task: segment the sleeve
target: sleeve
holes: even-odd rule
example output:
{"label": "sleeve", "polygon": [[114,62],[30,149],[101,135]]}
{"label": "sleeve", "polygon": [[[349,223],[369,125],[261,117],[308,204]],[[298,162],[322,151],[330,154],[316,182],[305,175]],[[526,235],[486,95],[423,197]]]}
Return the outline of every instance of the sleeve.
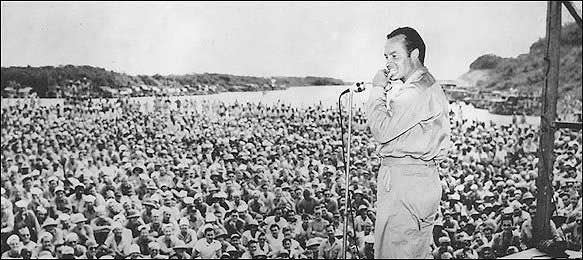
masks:
{"label": "sleeve", "polygon": [[319,246],[318,251],[319,256],[325,259],[329,259],[328,258],[325,251],[324,246],[323,244]]}
{"label": "sleeve", "polygon": [[194,257],[195,253],[195,252],[199,252],[201,251],[200,248],[200,243],[198,239],[194,244],[193,247],[193,254],[192,254]]}
{"label": "sleeve", "polygon": [[523,250],[527,249],[527,243],[526,226],[526,222],[523,222],[520,229],[520,248]]}
{"label": "sleeve", "polygon": [[550,221],[550,231],[553,238],[558,239],[559,237],[559,232],[557,230],[556,226],[553,221]]}
{"label": "sleeve", "polygon": [[373,136],[379,143],[383,144],[391,141],[416,125],[423,121],[433,117],[428,110],[428,106],[425,95],[430,94],[419,87],[407,87],[401,90],[401,94],[393,98],[392,109],[392,114],[388,113],[385,103],[384,91],[382,87],[375,86],[371,88],[370,96],[366,106],[367,112],[367,120]]}
{"label": "sleeve", "polygon": [[308,222],[307,227],[306,233],[308,234],[308,238],[312,238],[313,237],[312,233],[313,231],[312,222]]}
{"label": "sleeve", "polygon": [[14,216],[12,212],[10,211],[5,215],[7,215],[6,226],[2,228],[2,233],[8,233],[13,231],[14,227]]}

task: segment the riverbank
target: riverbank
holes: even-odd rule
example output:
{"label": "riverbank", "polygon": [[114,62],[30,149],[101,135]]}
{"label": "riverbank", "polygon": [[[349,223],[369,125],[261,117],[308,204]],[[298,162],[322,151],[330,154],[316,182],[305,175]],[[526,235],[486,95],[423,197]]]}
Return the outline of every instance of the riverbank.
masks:
{"label": "riverbank", "polygon": [[[270,105],[279,103],[289,105],[300,108],[319,105],[326,108],[332,108],[336,109],[338,97],[342,91],[350,86],[308,86],[304,87],[291,87],[283,90],[279,90],[256,92],[226,92],[208,95],[176,96],[164,97],[163,100],[171,101],[170,106],[176,108],[176,100],[187,101],[191,100],[200,104],[204,102],[232,104],[237,103],[258,103]],[[498,124],[508,124],[512,123],[512,116],[497,115],[489,113],[487,109],[478,109],[472,106],[462,103],[454,104],[449,107],[457,116],[465,119],[486,122],[491,121]],[[357,110],[362,108],[368,96],[368,91],[354,95],[354,103]],[[42,98],[38,100],[40,106],[50,106],[64,103],[65,99],[46,99]],[[142,103],[154,104],[155,97],[133,97],[128,100]],[[527,124],[538,126],[540,123],[540,117],[532,116],[526,116],[525,120]],[[23,99],[10,99],[2,98],[2,107],[16,104],[17,101]],[[112,102],[118,99],[95,99],[98,100]],[[519,123],[522,119],[518,117]]]}

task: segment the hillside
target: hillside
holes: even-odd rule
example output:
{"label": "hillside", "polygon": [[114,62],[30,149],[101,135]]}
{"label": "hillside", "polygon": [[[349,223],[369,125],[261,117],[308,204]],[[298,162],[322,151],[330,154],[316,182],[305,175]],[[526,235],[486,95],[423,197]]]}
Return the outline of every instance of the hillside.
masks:
{"label": "hillside", "polygon": [[59,92],[69,93],[74,90],[81,93],[99,96],[103,94],[98,89],[103,86],[116,90],[138,88],[143,85],[163,90],[175,89],[183,93],[187,92],[191,94],[202,94],[233,91],[256,91],[281,89],[292,86],[323,85],[341,85],[346,84],[341,80],[322,77],[273,77],[269,78],[248,76],[239,76],[224,74],[211,73],[163,76],[159,75],[141,75],[133,76],[90,66],[81,66],[65,65],[67,66],[21,67],[15,67],[1,68],[1,86],[3,97],[10,90],[12,91],[29,87],[41,97],[54,97]]}
{"label": "hillside", "polygon": [[[544,85],[544,74],[545,64],[544,59],[546,48],[546,37],[537,41],[531,45],[529,53],[522,54],[514,58],[504,58],[491,54],[484,55],[475,60],[470,66],[470,70],[457,79],[464,85],[471,85],[487,90],[508,90],[515,89],[520,92],[540,94]],[[561,36],[559,94],[560,98],[571,97],[581,100],[582,60],[582,35],[581,30],[575,23],[571,23],[562,27]]]}

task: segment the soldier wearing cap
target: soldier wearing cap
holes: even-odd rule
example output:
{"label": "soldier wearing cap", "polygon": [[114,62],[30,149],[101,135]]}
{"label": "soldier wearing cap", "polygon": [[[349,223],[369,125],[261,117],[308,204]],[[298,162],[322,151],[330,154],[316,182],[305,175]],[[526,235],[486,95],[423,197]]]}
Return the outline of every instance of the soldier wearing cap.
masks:
{"label": "soldier wearing cap", "polygon": [[357,210],[359,207],[364,205],[365,206],[368,208],[371,206],[370,202],[366,199],[362,190],[360,189],[356,189],[358,190],[354,191],[354,195],[353,202],[351,202],[353,208]]}
{"label": "soldier wearing cap", "polygon": [[95,208],[97,206],[95,202],[96,202],[96,197],[93,195],[85,195],[83,198],[84,202],[83,207],[82,206],[83,210],[78,212],[82,213],[87,219],[92,219],[96,217],[96,213]]}
{"label": "soldier wearing cap", "polygon": [[9,250],[5,252],[2,253],[1,258],[4,259],[15,258],[13,259],[21,258],[21,254],[22,244],[19,237],[16,235],[12,235],[8,237],[6,242],[9,248]]}
{"label": "soldier wearing cap", "polygon": [[454,219],[450,210],[445,210],[444,215],[444,219],[443,226],[444,230],[448,232],[449,236],[452,237],[460,228],[457,220]]}
{"label": "soldier wearing cap", "polygon": [[306,255],[308,259],[320,259],[323,257],[322,256],[318,254],[320,253],[319,248],[321,243],[319,238],[310,238],[306,243],[306,250],[304,253],[304,255]]}
{"label": "soldier wearing cap", "polygon": [[[3,196],[3,193],[0,199],[1,199],[0,207],[1,227],[1,232],[0,237],[1,239],[0,244],[2,251],[10,249],[7,244],[6,240],[13,232],[15,227],[13,210],[13,206],[11,201]],[[4,188],[1,189],[5,192]]]}
{"label": "soldier wearing cap", "polygon": [[433,250],[432,254],[435,260],[436,259],[440,259],[440,257],[444,252],[448,252],[452,254],[453,256],[454,251],[453,247],[451,245],[451,239],[447,236],[440,236],[438,240],[438,247]]}
{"label": "soldier wearing cap", "polygon": [[196,231],[195,231],[191,228],[190,227],[190,223],[188,219],[183,217],[179,221],[179,231],[177,235],[177,238],[185,243],[187,247],[192,248],[197,240],[197,236]]}
{"label": "soldier wearing cap", "polygon": [[245,230],[242,234],[242,243],[245,244],[252,240],[258,241],[258,236],[261,231],[259,231],[259,224],[256,219],[251,219],[247,226]]}
{"label": "soldier wearing cap", "polygon": [[147,224],[151,223],[152,219],[152,210],[154,209],[158,209],[158,206],[156,202],[151,199],[145,199],[143,203],[141,204],[143,205],[145,209],[142,211],[141,216],[143,221]]}
{"label": "soldier wearing cap", "polygon": [[31,235],[31,239],[36,241],[38,237],[37,236],[40,229],[40,225],[36,216],[32,210],[27,209],[29,205],[30,201],[26,200],[19,200],[14,204],[16,208],[16,213],[14,216],[14,223],[15,227],[28,226],[31,230],[30,229]]}
{"label": "soldier wearing cap", "polygon": [[364,253],[364,238],[368,236],[372,236],[374,239],[373,226],[374,228],[374,223],[368,218],[364,221],[363,226],[363,230],[360,232],[356,232],[356,235],[358,239],[359,243],[359,248],[361,251],[361,253]]}
{"label": "soldier wearing cap", "polygon": [[224,224],[224,226],[229,236],[235,234],[241,235],[241,234],[245,227],[245,222],[240,218],[239,217],[239,212],[235,210],[232,210],[229,215],[228,219]]}
{"label": "soldier wearing cap", "polygon": [[478,259],[478,256],[476,251],[472,248],[471,247],[471,238],[467,233],[463,232],[461,236],[457,238],[461,246],[461,248],[457,250],[453,253],[454,258],[457,259]]}
{"label": "soldier wearing cap", "polygon": [[[300,237],[295,235],[290,227],[289,227],[282,229],[284,239],[282,242],[283,247],[287,250],[290,251],[290,255],[292,256],[301,254],[304,250],[298,241]],[[289,246],[286,246],[286,239],[289,240]]]}
{"label": "soldier wearing cap", "polygon": [[74,226],[72,227],[71,232],[77,234],[77,235],[79,239],[79,243],[84,244],[89,240],[95,241],[94,233],[92,227],[85,222],[88,220],[83,214],[78,213],[71,215],[71,221]]}
{"label": "soldier wearing cap", "polygon": [[361,205],[358,207],[357,214],[357,215],[354,220],[355,231],[358,232],[362,232],[364,228],[364,224],[367,219],[368,219],[367,215],[368,211],[368,207],[365,205]]}
{"label": "soldier wearing cap", "polygon": [[255,257],[255,253],[256,253],[258,249],[257,244],[257,240],[253,239],[251,240],[250,240],[246,243],[246,248],[244,252],[241,256],[240,259],[254,259]]}
{"label": "soldier wearing cap", "polygon": [[26,247],[29,251],[33,252],[33,250],[37,247],[37,243],[31,240],[30,230],[28,227],[24,226],[22,227],[20,227],[18,231],[18,235],[24,247]]}
{"label": "soldier wearing cap", "polygon": [[35,187],[31,188],[31,200],[28,206],[28,209],[30,209],[37,213],[36,210],[40,206],[45,207],[43,208],[47,208],[51,207],[49,202],[46,198],[42,197],[42,192],[39,188]]}
{"label": "soldier wearing cap", "polygon": [[526,192],[522,195],[522,199],[521,202],[528,207],[529,206],[534,202],[535,198],[531,192]]}
{"label": "soldier wearing cap", "polygon": [[241,240],[242,237],[238,234],[232,234],[229,239],[229,244],[232,245],[228,247],[227,250],[228,253],[235,258],[239,258],[243,255],[245,251],[245,247],[242,245]]}
{"label": "soldier wearing cap", "polygon": [[39,238],[38,245],[32,252],[32,258],[36,258],[34,257],[39,256],[41,252],[48,252],[54,257],[56,252],[55,249],[55,244],[51,241],[53,241],[53,235],[50,233],[46,232],[39,234]]}
{"label": "soldier wearing cap", "polygon": [[191,257],[186,251],[191,247],[187,245],[181,240],[180,240],[174,245],[173,249],[174,253],[170,255],[169,259],[191,259]]}
{"label": "soldier wearing cap", "polygon": [[294,206],[295,205],[293,200],[291,197],[287,196],[287,193],[284,193],[280,187],[276,187],[274,195],[275,195],[273,203],[275,208],[274,210],[278,208],[290,208]]}
{"label": "soldier wearing cap", "polygon": [[150,242],[148,245],[149,252],[148,257],[151,259],[167,259],[167,257],[160,254],[160,245],[156,242]]}
{"label": "soldier wearing cap", "polygon": [[162,225],[162,217],[163,213],[161,210],[155,209],[156,210],[152,210],[152,221],[148,224],[148,228],[153,236],[155,237],[159,237],[163,234]]}
{"label": "soldier wearing cap", "polygon": [[240,190],[236,189],[231,194],[231,200],[229,201],[228,202],[230,208],[232,209],[236,209],[240,207],[248,207],[247,203],[243,200],[241,199],[242,193]]}
{"label": "soldier wearing cap", "polygon": [[569,202],[563,210],[568,218],[571,218],[575,216],[582,211],[583,206],[581,198],[578,193],[577,190],[573,189],[569,192]]}
{"label": "soldier wearing cap", "polygon": [[63,186],[57,186],[55,189],[55,193],[56,195],[53,200],[51,204],[51,205],[55,205],[54,206],[58,212],[68,213],[72,210],[72,206],[69,200],[65,195],[65,191]]}
{"label": "soldier wearing cap", "polygon": [[[180,212],[180,216],[185,217],[189,222],[191,227],[195,230],[196,230],[201,226],[204,224],[204,218],[203,216],[197,207],[196,208],[195,202],[197,202],[193,197],[186,197],[184,199],[183,198],[184,206]],[[200,199],[199,200],[198,198],[198,203],[200,203]]]}
{"label": "soldier wearing cap", "polygon": [[526,206],[527,205],[522,205],[521,203],[517,203],[513,205],[513,213],[512,211],[513,222],[519,229],[520,227],[524,221],[531,217],[530,216],[528,212],[524,210],[523,209],[523,208],[527,209]]}
{"label": "soldier wearing cap", "polygon": [[84,243],[80,243],[79,240],[79,236],[75,233],[68,233],[65,239],[65,245],[70,247],[73,248],[75,257],[79,257],[85,254],[87,251],[86,246],[85,248]]}
{"label": "soldier wearing cap", "polygon": [[154,241],[154,238],[151,236],[147,225],[146,226],[145,224],[138,227],[139,232],[140,232],[138,236],[137,237],[133,239],[133,244],[135,244],[139,246],[140,253],[144,255],[148,255],[149,253],[149,244]]}
{"label": "soldier wearing cap", "polygon": [[104,243],[105,248],[107,248],[111,251],[118,257],[124,257],[126,248],[132,244],[132,236],[130,231],[123,227],[121,223],[114,221],[111,226],[111,230]]}
{"label": "soldier wearing cap", "polygon": [[179,240],[174,233],[174,229],[172,225],[170,224],[164,224],[163,227],[163,236],[161,236],[156,240],[160,245],[160,253],[166,255],[171,255],[173,252],[173,248]]}
{"label": "soldier wearing cap", "polygon": [[63,259],[75,259],[75,255],[74,254],[75,252],[73,248],[69,246],[64,246],[60,248],[60,258]]}

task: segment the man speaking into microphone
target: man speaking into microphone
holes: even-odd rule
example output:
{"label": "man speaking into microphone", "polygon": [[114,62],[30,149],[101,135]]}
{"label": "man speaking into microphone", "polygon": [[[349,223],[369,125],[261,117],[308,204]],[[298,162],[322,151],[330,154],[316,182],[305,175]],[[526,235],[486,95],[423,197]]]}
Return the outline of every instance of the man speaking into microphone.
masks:
{"label": "man speaking into microphone", "polygon": [[439,160],[447,155],[447,149],[451,146],[448,102],[443,90],[424,65],[425,57],[425,43],[417,31],[409,27],[396,29],[387,36],[384,52],[387,67],[378,71],[373,80],[373,84],[366,106],[368,123],[374,138],[379,144],[377,152],[381,160],[381,166],[378,173],[377,212],[375,227],[375,258],[431,258],[432,229],[437,214],[442,191],[438,171]]}

